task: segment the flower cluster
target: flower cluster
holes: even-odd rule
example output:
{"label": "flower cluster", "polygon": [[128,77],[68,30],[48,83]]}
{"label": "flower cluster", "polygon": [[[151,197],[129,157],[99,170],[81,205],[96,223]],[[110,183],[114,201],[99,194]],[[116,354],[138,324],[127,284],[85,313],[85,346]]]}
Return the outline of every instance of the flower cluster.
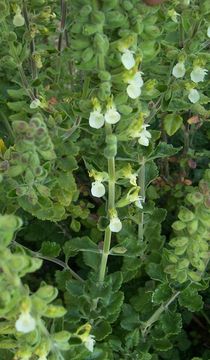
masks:
{"label": "flower cluster", "polygon": [[128,95],[131,99],[135,99],[138,98],[141,94],[141,90],[144,83],[142,77],[143,72],[138,71],[133,74],[133,75],[128,77],[127,80],[128,85],[126,90]]}
{"label": "flower cluster", "polygon": [[[195,63],[193,69],[190,74],[190,77],[193,83],[197,84],[197,83],[205,81],[204,80],[204,79],[208,72],[208,70],[202,67]],[[184,62],[180,60],[173,68],[172,73],[175,78],[182,78],[185,76],[186,70]],[[200,95],[198,91],[199,90],[194,89],[194,85],[190,86],[188,86],[188,91],[189,89],[188,95],[188,99],[193,103],[195,103],[199,101],[200,99]]]}
{"label": "flower cluster", "polygon": [[105,114],[102,113],[102,110],[99,102],[97,99],[93,99],[93,110],[90,114],[89,119],[89,123],[90,127],[97,129],[102,128],[105,122],[109,124],[115,124],[120,121],[121,116],[119,112],[117,110],[115,105],[111,99],[107,105],[107,108]]}

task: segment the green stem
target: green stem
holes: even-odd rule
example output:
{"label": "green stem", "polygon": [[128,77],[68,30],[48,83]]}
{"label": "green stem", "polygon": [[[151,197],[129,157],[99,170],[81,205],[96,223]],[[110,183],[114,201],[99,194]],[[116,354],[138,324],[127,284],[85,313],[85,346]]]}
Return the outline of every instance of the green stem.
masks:
{"label": "green stem", "polygon": [[45,256],[26,247],[21,244],[20,244],[14,240],[13,241],[12,243],[16,246],[18,246],[29,252],[31,255],[37,258],[38,258],[52,262],[64,268],[64,270],[68,270],[74,278],[80,281],[80,282],[84,282],[84,280],[69,267],[68,264],[56,258]]}
{"label": "green stem", "polygon": [[142,334],[142,335],[144,338],[147,334],[152,325],[158,320],[160,316],[169,306],[178,296],[180,293],[180,291],[176,291],[171,297],[165,304],[161,304],[161,305],[153,314],[144,324],[141,330]]}
{"label": "green stem", "polygon": [[[142,163],[142,165],[139,171],[138,180],[138,184],[140,187],[140,195],[142,199],[142,203],[146,202],[145,201],[145,160],[143,156],[141,163]],[[138,239],[140,243],[143,243],[144,222],[144,214],[142,210],[141,213],[139,215],[138,234]]]}
{"label": "green stem", "polygon": [[[115,207],[115,159],[116,158],[112,157],[108,159],[108,172],[109,176],[108,187],[108,215]],[[101,263],[99,273],[99,282],[102,284],[104,280],[106,271],[106,269],[111,242],[111,234],[112,234],[110,229],[108,225],[105,231],[104,242]],[[108,135],[112,133],[112,129],[110,124],[106,124],[106,134]]]}
{"label": "green stem", "polygon": [[8,132],[10,137],[11,142],[14,142],[15,136],[12,128],[7,118],[3,112],[0,112],[0,115],[4,123],[4,125]]}

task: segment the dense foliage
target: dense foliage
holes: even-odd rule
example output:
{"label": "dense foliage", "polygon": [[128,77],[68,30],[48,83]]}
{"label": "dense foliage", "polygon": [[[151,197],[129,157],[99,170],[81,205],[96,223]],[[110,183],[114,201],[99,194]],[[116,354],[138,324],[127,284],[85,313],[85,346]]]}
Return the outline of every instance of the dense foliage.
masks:
{"label": "dense foliage", "polygon": [[210,63],[210,0],[169,0],[155,6],[148,5],[159,1],[127,0],[0,0],[1,57],[0,68],[1,105],[0,144],[0,360],[112,360],[116,359],[163,360],[206,360],[210,359],[209,327],[210,323],[209,280],[210,200],[209,138],[210,96],[208,68]]}

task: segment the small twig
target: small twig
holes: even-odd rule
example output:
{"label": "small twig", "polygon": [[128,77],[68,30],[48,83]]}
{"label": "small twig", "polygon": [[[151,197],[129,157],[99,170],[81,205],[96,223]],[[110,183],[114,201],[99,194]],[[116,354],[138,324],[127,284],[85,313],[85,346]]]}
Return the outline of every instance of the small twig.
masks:
{"label": "small twig", "polygon": [[13,241],[12,243],[17,246],[21,247],[25,250],[27,251],[33,256],[37,258],[38,258],[52,262],[64,268],[64,270],[68,270],[72,275],[73,277],[81,282],[84,282],[84,280],[76,273],[69,267],[69,265],[61,260],[51,257],[45,256],[26,247],[21,244],[20,244],[14,240]]}

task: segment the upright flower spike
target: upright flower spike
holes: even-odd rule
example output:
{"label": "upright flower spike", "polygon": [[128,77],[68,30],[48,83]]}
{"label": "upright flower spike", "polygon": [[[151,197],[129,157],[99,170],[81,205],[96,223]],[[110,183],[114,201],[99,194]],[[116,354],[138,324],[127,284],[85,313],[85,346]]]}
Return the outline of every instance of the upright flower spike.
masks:
{"label": "upright flower spike", "polygon": [[122,224],[119,218],[117,217],[118,216],[111,218],[110,222],[109,227],[112,232],[117,232],[121,231],[122,227]]}
{"label": "upright flower spike", "polygon": [[150,132],[145,129],[151,125],[145,124],[143,125],[142,126],[141,132],[140,132],[138,141],[140,145],[147,146],[149,145],[149,140],[151,137],[151,136]]}
{"label": "upright flower spike", "polygon": [[15,324],[16,330],[23,333],[28,333],[34,330],[36,326],[36,322],[34,318],[31,315],[29,311],[22,311],[20,315]]}
{"label": "upright flower spike", "polygon": [[184,76],[186,72],[186,71],[185,67],[184,62],[178,62],[173,68],[172,72],[173,76],[177,78],[181,78],[184,77]]}
{"label": "upright flower spike", "polygon": [[141,89],[143,85],[142,72],[138,71],[130,78],[128,78],[128,81],[127,81],[129,85],[127,87],[127,93],[130,98],[134,99],[138,98],[141,94]]}
{"label": "upright flower spike", "polygon": [[109,99],[107,106],[107,110],[105,114],[105,121],[110,124],[115,124],[120,121],[121,116],[119,112],[118,112],[114,103],[113,102],[112,98]]}
{"label": "upright flower spike", "polygon": [[135,61],[133,53],[134,53],[134,52],[128,49],[124,49],[123,52],[123,54],[121,56],[121,60],[124,67],[128,70],[132,69],[135,65]]}
{"label": "upright flower spike", "polygon": [[91,189],[91,193],[94,197],[98,197],[99,198],[104,196],[105,194],[105,188],[101,181],[96,181],[92,183]]}
{"label": "upright flower spike", "polygon": [[195,66],[192,71],[190,75],[192,81],[196,83],[201,82],[203,82],[206,75],[207,75],[208,71],[208,70],[203,68],[199,66]]}
{"label": "upright flower spike", "polygon": [[200,96],[199,92],[195,89],[190,89],[188,96],[188,98],[192,103],[196,103],[200,100]]}

